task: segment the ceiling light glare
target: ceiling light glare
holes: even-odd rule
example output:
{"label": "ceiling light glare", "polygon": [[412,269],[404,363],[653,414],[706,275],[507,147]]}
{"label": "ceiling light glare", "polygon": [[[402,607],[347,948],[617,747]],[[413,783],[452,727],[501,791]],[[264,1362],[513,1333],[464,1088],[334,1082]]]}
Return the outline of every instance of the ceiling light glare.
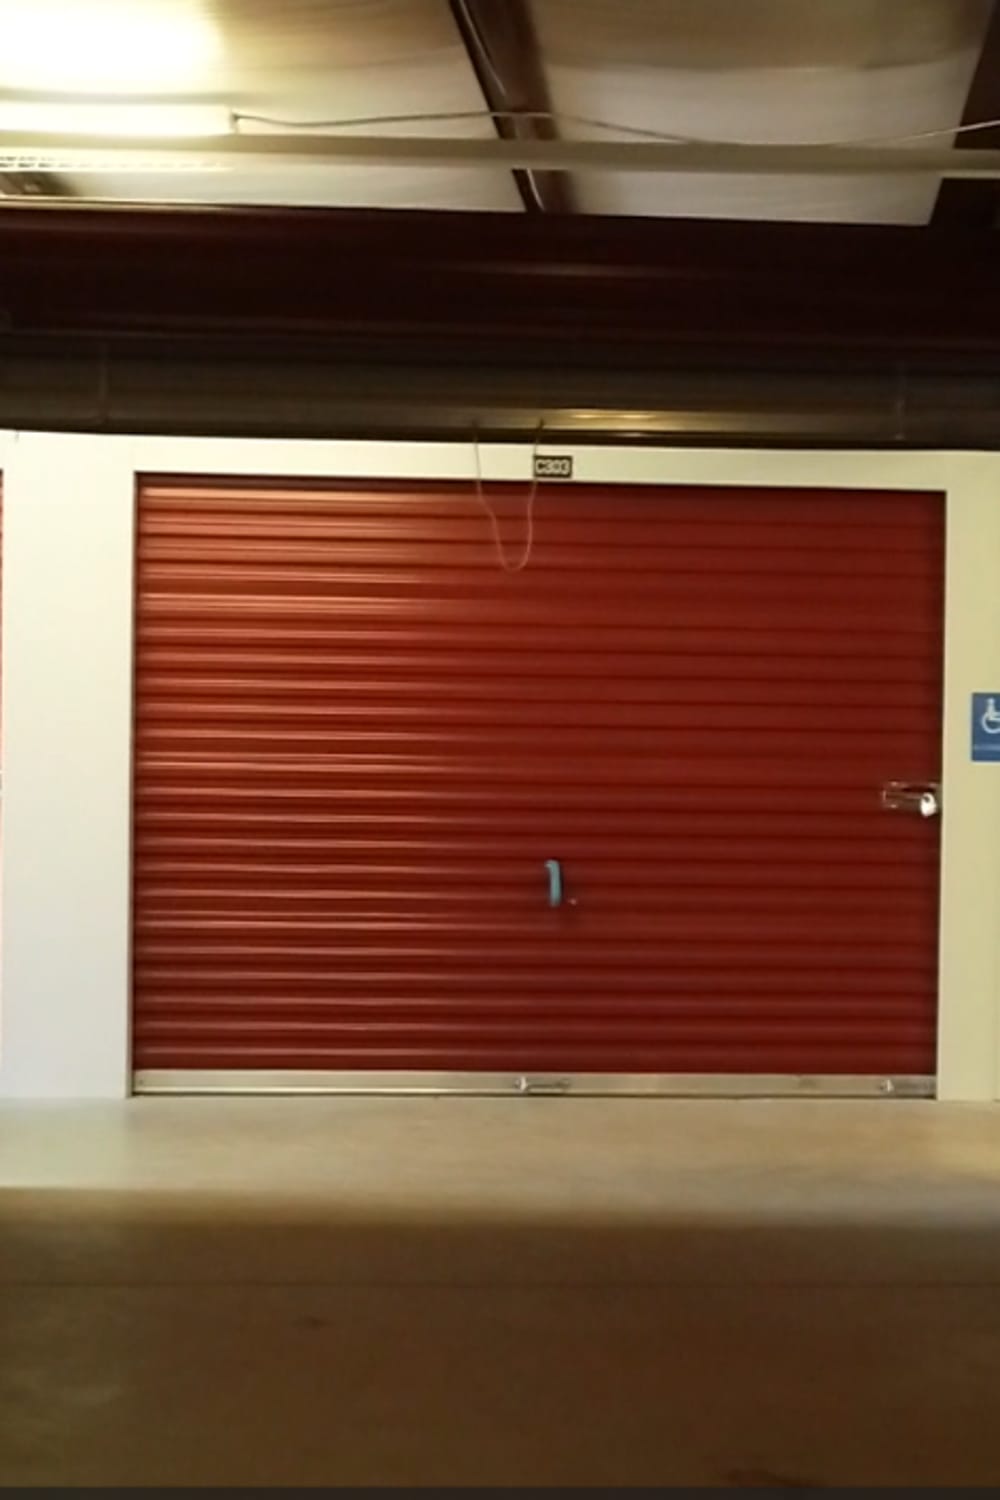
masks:
{"label": "ceiling light glare", "polygon": [[159,90],[193,88],[203,84],[222,55],[222,39],[217,27],[199,5],[181,0],[0,0],[0,86],[16,90],[58,93],[136,93]]}
{"label": "ceiling light glare", "polygon": [[93,138],[127,138],[131,140],[162,140],[224,136],[231,132],[231,113],[223,106],[171,104],[62,104],[7,101],[0,98],[0,133],[16,134],[30,144],[30,138],[40,136],[81,136]]}
{"label": "ceiling light glare", "polygon": [[182,176],[225,173],[231,170],[229,162],[164,153],[123,157],[120,153],[101,153],[92,148],[76,151],[35,151],[25,148],[7,146],[0,136],[0,173],[10,176],[44,173],[103,175],[114,177]]}

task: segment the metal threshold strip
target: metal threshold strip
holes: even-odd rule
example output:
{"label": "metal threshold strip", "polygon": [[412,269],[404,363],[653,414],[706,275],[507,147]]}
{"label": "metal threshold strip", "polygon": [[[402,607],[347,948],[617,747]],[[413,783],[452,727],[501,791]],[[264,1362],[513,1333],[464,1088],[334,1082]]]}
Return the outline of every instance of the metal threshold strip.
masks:
{"label": "metal threshold strip", "polygon": [[532,1073],[388,1071],[248,1070],[142,1070],[133,1077],[134,1093],[145,1095],[297,1094],[521,1096],[748,1098],[932,1098],[935,1093],[935,1079],[924,1075],[783,1075]]}

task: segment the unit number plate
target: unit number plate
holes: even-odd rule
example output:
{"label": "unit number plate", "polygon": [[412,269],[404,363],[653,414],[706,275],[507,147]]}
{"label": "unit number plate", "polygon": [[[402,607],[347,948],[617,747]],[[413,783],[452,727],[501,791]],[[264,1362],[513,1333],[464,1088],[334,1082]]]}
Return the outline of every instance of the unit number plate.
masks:
{"label": "unit number plate", "polygon": [[573,476],[573,457],[568,455],[536,455],[534,462],[534,477],[538,479],[559,480],[571,480]]}

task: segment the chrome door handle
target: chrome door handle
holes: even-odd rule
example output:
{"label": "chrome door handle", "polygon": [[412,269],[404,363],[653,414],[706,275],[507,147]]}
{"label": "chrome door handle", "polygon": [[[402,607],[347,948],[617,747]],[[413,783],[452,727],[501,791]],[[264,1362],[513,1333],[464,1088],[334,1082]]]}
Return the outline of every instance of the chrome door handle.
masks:
{"label": "chrome door handle", "polygon": [[915,783],[896,781],[891,781],[884,784],[881,791],[881,804],[884,810],[915,813],[925,818],[933,817],[939,814],[941,805],[940,786],[935,783]]}
{"label": "chrome door handle", "polygon": [[548,903],[551,908],[556,908],[562,905],[563,899],[563,882],[561,862],[556,859],[549,859],[544,862],[548,878]]}

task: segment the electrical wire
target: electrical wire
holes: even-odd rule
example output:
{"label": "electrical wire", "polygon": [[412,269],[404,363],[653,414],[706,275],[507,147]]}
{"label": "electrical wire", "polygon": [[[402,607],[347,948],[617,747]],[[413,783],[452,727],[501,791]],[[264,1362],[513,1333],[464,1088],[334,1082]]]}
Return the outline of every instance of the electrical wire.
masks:
{"label": "electrical wire", "polygon": [[237,130],[242,122],[291,131],[343,130],[386,125],[451,123],[490,120],[544,120],[557,126],[568,125],[678,145],[725,147],[807,144],[811,146],[844,148],[855,147],[902,146],[927,140],[950,138],[976,132],[1000,128],[1000,118],[898,135],[850,138],[816,142],[783,142],[691,136],[609,121],[594,117],[555,111],[514,111],[476,110],[373,115],[359,117],[297,120],[233,110],[231,118]]}
{"label": "electrical wire", "polygon": [[539,485],[537,466],[538,451],[543,431],[543,422],[539,421],[535,433],[532,451],[532,481],[527,503],[526,519],[527,535],[520,560],[515,564],[509,562],[503,541],[498,517],[485,492],[481,464],[481,448],[478,427],[473,427],[476,497],[490,519],[499,565],[505,573],[512,575],[525,571],[534,550],[535,524],[535,506]]}
{"label": "electrical wire", "polygon": [[524,122],[538,120],[558,125],[567,124],[678,144],[695,144],[695,138],[621,124],[616,124],[589,117],[546,110],[481,110],[372,115],[359,117],[297,120],[242,111],[233,111],[231,117],[234,124],[249,123],[281,129],[305,131],[351,129],[387,125],[474,122],[504,120]]}
{"label": "electrical wire", "polygon": [[[970,133],[1000,128],[1000,119],[989,119],[948,127],[940,128],[893,137],[877,137],[856,142],[860,145],[875,145],[908,144],[930,139],[938,139],[964,135]],[[845,144],[856,144],[850,141]]]}

